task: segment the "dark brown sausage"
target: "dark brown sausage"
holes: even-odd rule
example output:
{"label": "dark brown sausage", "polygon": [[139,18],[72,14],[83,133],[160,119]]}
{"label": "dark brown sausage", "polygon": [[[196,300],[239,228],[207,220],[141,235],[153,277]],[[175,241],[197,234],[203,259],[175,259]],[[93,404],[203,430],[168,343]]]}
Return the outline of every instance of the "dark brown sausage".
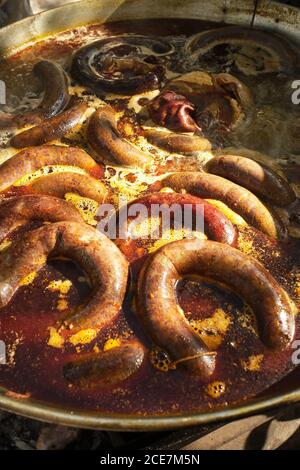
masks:
{"label": "dark brown sausage", "polygon": [[107,190],[104,184],[99,180],[90,176],[72,172],[62,172],[58,173],[56,172],[41,177],[34,180],[28,187],[31,191],[52,196],[55,196],[59,198],[64,198],[65,194],[71,192],[80,195],[80,196],[92,199],[99,203],[103,203],[107,195]]}
{"label": "dark brown sausage", "polygon": [[67,202],[55,197],[39,195],[25,195],[23,196],[10,198],[3,201],[0,205],[0,242],[17,228],[31,221],[44,221],[48,222],[71,221],[81,223],[83,223],[83,220],[76,208]]}
{"label": "dark brown sausage", "polygon": [[291,343],[295,332],[295,308],[287,294],[260,262],[227,245],[214,242],[194,239],[174,242],[166,245],[149,258],[140,275],[138,283],[137,306],[138,315],[143,323],[146,330],[154,342],[167,351],[176,360],[188,357],[200,355],[197,359],[184,362],[185,366],[204,377],[208,377],[212,373],[214,366],[214,359],[210,356],[201,355],[207,350],[202,341],[189,324],[179,307],[176,295],[176,284],[181,277],[194,273],[224,283],[245,300],[252,309],[257,318],[260,338],[269,347],[275,349],[284,349]]}
{"label": "dark brown sausage", "polygon": [[[139,35],[121,35],[123,36],[108,37],[100,39],[82,47],[76,51],[72,59],[71,74],[74,79],[96,91],[129,95],[133,95],[144,91],[158,89],[164,80],[165,76],[165,68],[159,65],[147,63],[143,58],[147,54],[140,54],[142,46],[148,49],[156,49],[160,50],[160,55],[166,55],[172,53],[174,49],[166,39]],[[97,67],[93,67],[94,60],[97,64]],[[113,73],[120,72],[117,76]]]}
{"label": "dark brown sausage", "polygon": [[170,357],[174,361],[191,358],[194,358],[181,363],[183,366],[190,371],[200,376],[204,380],[208,379],[214,371],[216,363],[216,358],[210,352],[198,334],[194,331],[178,306],[176,295],[176,283],[181,278],[172,261],[164,255],[163,249],[159,249],[153,256],[150,256],[139,275],[136,302],[137,314],[143,325],[145,330],[149,335],[153,342],[169,353]]}
{"label": "dark brown sausage", "polygon": [[68,90],[68,84],[66,75],[62,67],[55,63],[47,60],[42,60],[34,65],[33,70],[34,74],[41,80],[44,90],[44,96],[39,106],[35,109],[31,110],[24,114],[15,115],[2,113],[0,117],[0,128],[13,127],[23,127],[27,125],[38,124],[42,123],[45,119],[49,119],[65,109],[69,102],[70,98]]}
{"label": "dark brown sausage", "polygon": [[296,197],[292,189],[286,180],[266,166],[251,159],[242,156],[232,155],[220,155],[207,162],[205,169],[210,173],[218,175],[228,179],[250,190],[257,194],[262,196],[269,201],[279,206],[284,206],[288,205],[294,201]]}
{"label": "dark brown sausage", "polygon": [[242,187],[219,176],[198,172],[182,172],[180,173],[175,173],[166,177],[162,182],[164,186],[168,186],[177,191],[185,190],[190,193],[202,197],[216,199],[223,202],[234,211],[240,215],[251,225],[265,233],[271,237],[276,238],[284,238],[286,235],[286,230],[283,226],[280,220],[275,217],[261,202],[253,193]]}
{"label": "dark brown sausage", "polygon": [[100,108],[91,116],[88,127],[87,134],[89,144],[98,156],[101,162],[126,166],[140,167],[145,168],[150,166],[153,162],[153,157],[139,149],[124,139],[118,131],[116,113],[109,105],[104,107]]}
{"label": "dark brown sausage", "polygon": [[73,385],[85,388],[92,388],[98,386],[110,386],[123,381],[136,372],[142,365],[144,358],[145,351],[143,346],[135,339],[103,352],[82,354],[80,358],[76,358],[68,363],[64,365],[63,372],[65,379]]}
{"label": "dark brown sausage", "polygon": [[0,191],[2,191],[9,187],[16,181],[28,174],[30,174],[46,166],[57,165],[65,165],[76,166],[88,171],[94,171],[97,167],[96,162],[84,151],[78,148],[72,147],[44,145],[46,146],[28,148],[16,154],[6,161],[0,166]]}
{"label": "dark brown sausage", "polygon": [[147,140],[152,144],[165,150],[169,152],[178,153],[189,154],[193,154],[200,151],[207,151],[211,150],[211,143],[206,138],[195,135],[180,134],[152,129],[144,129],[144,134]]}
{"label": "dark brown sausage", "polygon": [[85,224],[72,222],[60,222],[47,225],[26,234],[23,239],[12,245],[6,250],[0,253],[0,307],[8,304],[19,287],[23,279],[33,272],[38,272],[45,264],[48,257],[59,256],[63,255],[77,262],[87,274],[93,287],[93,292],[91,297],[85,305],[69,315],[62,323],[64,327],[76,331],[86,328],[93,328],[99,330],[108,325],[115,319],[121,308],[127,285],[128,264],[124,257],[114,243],[101,233]]}
{"label": "dark brown sausage", "polygon": [[18,148],[22,148],[32,146],[38,146],[60,138],[77,125],[88,107],[87,103],[83,102],[75,102],[75,104],[64,112],[47,120],[36,126],[14,136],[11,140],[11,146]]}
{"label": "dark brown sausage", "polygon": [[62,67],[56,63],[46,60],[42,60],[35,65],[33,70],[36,75],[42,79],[45,91],[43,99],[40,105],[44,118],[50,118],[56,115],[64,109],[65,109],[70,100],[70,96],[68,90],[68,79]]}

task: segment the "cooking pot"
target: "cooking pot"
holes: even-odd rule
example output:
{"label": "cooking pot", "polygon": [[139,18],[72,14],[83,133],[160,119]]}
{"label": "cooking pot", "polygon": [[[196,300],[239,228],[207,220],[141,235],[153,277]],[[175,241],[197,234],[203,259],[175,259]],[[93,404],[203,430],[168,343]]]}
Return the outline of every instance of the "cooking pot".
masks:
{"label": "cooking pot", "polygon": [[[5,56],[22,48],[31,42],[65,30],[86,24],[135,19],[186,18],[206,20],[235,24],[250,25],[254,9],[254,1],[248,0],[241,2],[237,0],[212,0],[208,2],[199,2],[199,0],[84,0],[47,11],[12,24],[0,30],[0,55]],[[0,408],[29,417],[45,421],[85,428],[130,431],[158,431],[201,424],[219,420],[231,419],[243,415],[257,412],[286,403],[294,402],[300,399],[300,384],[291,386],[287,389],[267,393],[262,396],[238,405],[201,413],[171,416],[122,416],[115,414],[109,415],[98,412],[87,412],[68,409],[29,398],[24,399],[7,395],[5,389],[0,387]],[[267,0],[261,0],[255,18],[255,26],[283,33],[291,37],[295,42],[300,43],[300,10]]]}

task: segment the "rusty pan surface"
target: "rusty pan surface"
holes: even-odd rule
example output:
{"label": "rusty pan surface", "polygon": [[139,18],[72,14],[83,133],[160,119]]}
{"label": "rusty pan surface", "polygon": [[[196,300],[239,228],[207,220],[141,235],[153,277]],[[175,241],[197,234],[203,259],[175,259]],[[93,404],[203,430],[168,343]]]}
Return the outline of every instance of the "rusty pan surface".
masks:
{"label": "rusty pan surface", "polygon": [[[189,18],[239,24],[250,24],[252,17],[254,5],[254,0],[212,0],[208,2],[200,2],[196,0],[84,0],[77,3],[70,4],[32,16],[8,26],[0,30],[0,55],[6,56],[30,43],[47,36],[83,25],[133,19],[176,18]],[[261,398],[257,398],[239,405],[202,413],[184,415],[164,416],[127,416],[111,415],[93,412],[84,412],[65,408],[31,399],[22,399],[7,395],[5,389],[0,388],[0,408],[25,416],[49,422],[91,429],[105,429],[117,431],[157,431],[190,426],[236,418],[243,415],[260,412],[269,408],[298,401],[300,397],[300,386],[293,385],[286,391],[278,391]],[[261,0],[255,20],[255,26],[282,32],[300,44],[300,10],[266,0]]]}

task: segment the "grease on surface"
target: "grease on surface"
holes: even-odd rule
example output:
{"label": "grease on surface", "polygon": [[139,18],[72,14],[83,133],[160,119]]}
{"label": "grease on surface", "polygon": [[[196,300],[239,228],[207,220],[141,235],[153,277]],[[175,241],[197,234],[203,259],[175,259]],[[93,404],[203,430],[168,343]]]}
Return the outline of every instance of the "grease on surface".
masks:
{"label": "grease on surface", "polygon": [[66,201],[74,205],[80,213],[84,221],[88,224],[94,226],[98,223],[95,219],[97,212],[99,206],[97,202],[92,199],[83,197],[77,194],[73,193],[66,193],[65,197]]}
{"label": "grease on surface", "polygon": [[256,372],[260,370],[261,369],[261,365],[264,357],[263,354],[259,354],[257,355],[252,355],[247,358],[248,359],[242,360],[241,359],[241,364],[243,368],[245,371]]}
{"label": "grease on surface", "polygon": [[54,280],[49,283],[47,287],[47,289],[51,290],[53,292],[58,292],[61,294],[66,295],[69,291],[72,285],[72,283],[70,280],[66,279],[67,280]]}
{"label": "grease on surface", "polygon": [[208,202],[221,211],[233,224],[238,225],[244,226],[247,225],[246,221],[239,215],[222,202],[218,200],[211,199],[207,199],[207,203]]}
{"label": "grease on surface", "polygon": [[114,348],[119,347],[121,344],[121,339],[119,338],[109,338],[105,343],[103,347],[103,351],[107,351]]}
{"label": "grease on surface", "polygon": [[50,166],[46,166],[32,173],[24,175],[23,177],[18,180],[14,182],[13,186],[26,186],[32,182],[32,181],[48,174],[57,173],[71,172],[81,174],[86,174],[85,170],[82,169],[78,167],[66,165],[52,165]]}
{"label": "grease on surface", "polygon": [[91,328],[87,328],[78,332],[71,336],[68,340],[71,344],[75,346],[79,345],[83,345],[91,343],[97,336],[97,332],[95,329]]}
{"label": "grease on surface", "polygon": [[48,346],[52,346],[50,347],[61,349],[64,345],[64,339],[59,333],[56,328],[52,327],[49,327],[49,333]]}
{"label": "grease on surface", "polygon": [[221,381],[215,381],[206,386],[206,393],[212,398],[217,399],[224,394],[226,390],[226,386],[225,382]]}
{"label": "grease on surface", "polygon": [[25,286],[31,284],[34,280],[36,278],[37,274],[36,272],[33,272],[29,274],[20,281],[20,286]]}
{"label": "grease on surface", "polygon": [[206,318],[202,320],[192,320],[190,323],[193,328],[200,336],[209,349],[214,350],[219,348],[224,338],[229,327],[231,322],[231,318],[221,308],[217,308],[211,317]]}
{"label": "grease on surface", "polygon": [[151,349],[149,357],[150,357],[150,361],[153,366],[160,371],[164,372],[168,372],[171,365],[171,361],[167,353],[160,348],[156,346]]}

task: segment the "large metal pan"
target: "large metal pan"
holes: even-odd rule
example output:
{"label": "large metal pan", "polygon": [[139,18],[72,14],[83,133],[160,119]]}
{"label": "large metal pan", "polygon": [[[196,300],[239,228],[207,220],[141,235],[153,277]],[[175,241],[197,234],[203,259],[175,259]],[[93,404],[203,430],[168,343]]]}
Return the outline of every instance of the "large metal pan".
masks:
{"label": "large metal pan", "polygon": [[[69,4],[25,19],[0,30],[0,54],[7,55],[14,50],[21,48],[27,43],[51,34],[89,23],[102,23],[110,21],[151,18],[188,18],[209,20],[240,24],[250,24],[254,7],[254,0],[212,0],[208,2],[202,2],[198,0],[84,0],[78,3]],[[201,424],[219,420],[234,418],[239,416],[256,412],[286,403],[294,402],[300,400],[300,383],[298,387],[294,386],[287,391],[274,392],[261,398],[253,400],[244,404],[198,414],[174,416],[152,416],[144,417],[109,415],[92,412],[81,412],[30,399],[20,399],[6,395],[5,390],[0,387],[0,408],[22,415],[41,420],[85,428],[136,431],[157,431]],[[255,24],[272,30],[284,32],[300,44],[300,10],[266,0],[261,0],[255,20]]]}

